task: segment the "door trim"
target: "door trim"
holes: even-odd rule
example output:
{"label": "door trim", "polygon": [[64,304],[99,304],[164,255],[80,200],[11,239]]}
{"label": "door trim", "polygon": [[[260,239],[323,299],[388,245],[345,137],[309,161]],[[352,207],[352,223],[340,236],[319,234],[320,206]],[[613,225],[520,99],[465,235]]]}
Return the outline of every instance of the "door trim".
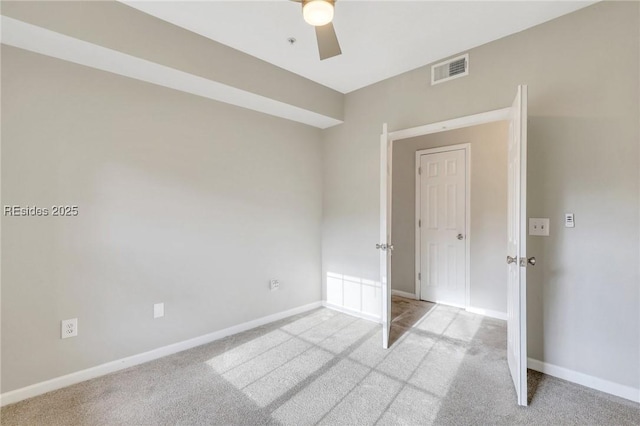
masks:
{"label": "door trim", "polygon": [[387,137],[391,141],[398,141],[404,139],[461,128],[473,126],[492,122],[509,120],[511,116],[511,107],[508,107],[500,109],[437,122],[415,127],[389,132]]}
{"label": "door trim", "polygon": [[380,239],[379,244],[384,246],[378,247],[380,255],[380,272],[381,294],[382,302],[381,306],[382,338],[382,345],[386,350],[389,346],[391,318],[391,250],[386,247],[392,244],[391,236],[392,226],[392,158],[392,141],[388,138],[387,124],[384,122],[380,142],[381,152],[380,171],[381,175],[380,198]]}
{"label": "door trim", "polygon": [[418,220],[421,216],[421,175],[419,174],[420,160],[420,156],[425,155],[462,150],[465,151],[465,226],[465,306],[460,306],[465,309],[470,307],[470,243],[471,239],[470,218],[471,203],[470,205],[471,182],[470,178],[471,172],[471,143],[458,144],[421,150],[416,151],[415,160],[415,177],[416,181],[415,188],[415,250],[415,292],[417,300],[421,300],[421,280],[418,279],[421,269],[422,258],[421,254],[421,229],[418,225]]}

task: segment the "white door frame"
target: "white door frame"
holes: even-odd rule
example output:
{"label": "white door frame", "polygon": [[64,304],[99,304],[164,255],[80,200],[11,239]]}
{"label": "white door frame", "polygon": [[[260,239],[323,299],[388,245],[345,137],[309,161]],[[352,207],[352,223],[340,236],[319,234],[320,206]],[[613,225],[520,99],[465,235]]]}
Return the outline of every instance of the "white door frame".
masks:
{"label": "white door frame", "polygon": [[[382,126],[380,166],[380,223],[381,239],[380,244],[391,245],[393,248],[392,242],[387,239],[387,228],[389,215],[391,211],[392,188],[388,179],[392,176],[392,160],[393,144],[404,139],[456,129],[494,122],[507,120],[511,118],[511,107],[500,109],[438,122],[416,127],[404,129],[388,133],[386,122]],[[391,290],[391,280],[387,266],[390,262],[386,255],[380,254],[380,272],[385,271],[384,277],[381,276],[382,296],[382,307],[381,316],[383,328],[383,347],[388,348],[390,321],[389,315],[391,304],[390,296]]]}
{"label": "white door frame", "polygon": [[[470,184],[471,144],[468,143],[459,144],[421,150],[416,151],[415,178],[416,176],[415,193],[415,209],[416,219],[421,218],[421,175],[419,174],[420,162],[420,157],[424,155],[461,150],[465,151],[465,215],[465,301],[464,306],[455,306],[466,309],[470,306],[470,240],[471,236],[470,219],[470,196],[471,188]],[[421,266],[422,262],[421,249],[421,229],[417,219],[415,222],[415,296],[417,300],[421,300]]]}
{"label": "white door frame", "polygon": [[[388,157],[388,153],[393,153],[393,142],[399,142],[405,139],[452,130],[500,121],[505,121],[510,120],[512,107],[510,107],[442,121],[405,129],[395,131],[387,133],[387,124],[383,123],[383,135],[387,134],[387,147],[381,146],[381,168],[380,183],[381,199],[386,202],[381,202],[380,211],[381,224],[386,224],[387,212],[391,207],[392,191],[392,187],[387,188],[387,173],[391,177],[393,164]],[[383,298],[383,312],[386,312],[387,307],[385,298]],[[388,291],[391,291],[390,287],[391,281],[387,280]],[[419,301],[419,292],[417,289],[415,296]],[[416,271],[416,288],[419,284]],[[468,228],[466,233],[470,233],[470,228]],[[466,188],[470,191],[470,185]],[[469,256],[467,262],[471,262]],[[468,243],[467,248],[471,247]],[[469,305],[469,299],[466,304]]]}
{"label": "white door frame", "polygon": [[[386,154],[392,152],[393,142],[405,139],[423,135],[499,121],[512,121],[514,109],[519,99],[526,98],[527,86],[518,86],[516,100],[510,107],[443,121],[387,133],[387,124],[383,125],[383,136],[381,140],[381,169],[388,173],[381,173],[380,180],[381,184],[380,188],[381,200],[386,200],[386,203],[381,202],[380,219],[380,224],[387,224],[387,216],[392,198],[392,188],[386,188],[387,176],[392,176],[392,158]],[[521,346],[525,350],[521,349],[519,355],[522,360],[519,372],[525,379],[515,383],[519,405],[527,405],[527,382],[526,378],[527,364],[526,337],[526,303],[522,307],[522,302],[526,300],[526,292],[522,292],[522,281],[520,281],[519,288],[521,293],[520,302],[520,326]],[[522,257],[520,261],[524,260],[526,268],[526,248],[520,244],[520,251],[517,255]],[[520,232],[526,232],[526,212],[521,219]],[[391,302],[390,298],[383,298],[383,310],[389,310]],[[524,149],[526,153],[526,113],[523,116],[525,120],[521,130],[525,137]],[[391,281],[390,276],[383,285],[387,291],[391,292]],[[526,160],[521,168],[521,176],[526,177]],[[523,105],[521,102],[520,106],[522,114]],[[523,107],[526,111],[526,100]],[[380,268],[386,270],[381,263]],[[391,245],[391,240],[386,243]]]}
{"label": "white door frame", "polygon": [[511,107],[500,109],[438,122],[391,132],[388,133],[388,138],[391,143],[404,139],[451,130],[499,121],[509,120],[510,116]]}

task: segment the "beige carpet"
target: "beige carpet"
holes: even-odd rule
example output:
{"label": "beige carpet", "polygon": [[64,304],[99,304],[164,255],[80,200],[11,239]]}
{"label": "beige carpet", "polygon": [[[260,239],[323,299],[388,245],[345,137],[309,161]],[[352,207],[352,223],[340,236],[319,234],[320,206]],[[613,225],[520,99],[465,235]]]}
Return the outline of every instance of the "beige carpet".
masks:
{"label": "beige carpet", "polygon": [[476,425],[498,424],[581,425],[640,425],[640,405],[530,371],[529,382],[533,394],[529,408],[517,407],[505,357],[506,334],[504,322],[437,305],[422,305],[422,314],[395,312],[395,343],[390,350],[382,350],[380,325],[325,309],[320,309],[139,366],[5,407],[1,411],[1,425],[101,425],[284,424],[291,425],[326,424],[362,425],[429,424]]}

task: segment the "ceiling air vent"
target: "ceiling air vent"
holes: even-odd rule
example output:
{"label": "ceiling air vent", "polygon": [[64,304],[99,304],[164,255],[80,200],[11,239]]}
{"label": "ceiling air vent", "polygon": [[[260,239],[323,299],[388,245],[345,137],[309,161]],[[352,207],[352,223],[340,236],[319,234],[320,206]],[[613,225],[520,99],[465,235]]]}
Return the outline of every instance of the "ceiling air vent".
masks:
{"label": "ceiling air vent", "polygon": [[469,71],[469,57],[468,53],[463,55],[459,56],[437,64],[432,66],[431,79],[431,84],[433,85],[468,75]]}

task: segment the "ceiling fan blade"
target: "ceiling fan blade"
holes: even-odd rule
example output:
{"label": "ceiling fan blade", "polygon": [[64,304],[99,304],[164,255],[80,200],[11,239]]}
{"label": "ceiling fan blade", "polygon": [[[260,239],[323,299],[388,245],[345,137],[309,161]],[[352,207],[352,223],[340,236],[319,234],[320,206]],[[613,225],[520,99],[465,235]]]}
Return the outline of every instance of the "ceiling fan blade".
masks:
{"label": "ceiling fan blade", "polygon": [[320,58],[322,60],[337,56],[341,54],[341,49],[332,23],[331,22],[323,26],[316,26],[315,28],[319,52]]}

